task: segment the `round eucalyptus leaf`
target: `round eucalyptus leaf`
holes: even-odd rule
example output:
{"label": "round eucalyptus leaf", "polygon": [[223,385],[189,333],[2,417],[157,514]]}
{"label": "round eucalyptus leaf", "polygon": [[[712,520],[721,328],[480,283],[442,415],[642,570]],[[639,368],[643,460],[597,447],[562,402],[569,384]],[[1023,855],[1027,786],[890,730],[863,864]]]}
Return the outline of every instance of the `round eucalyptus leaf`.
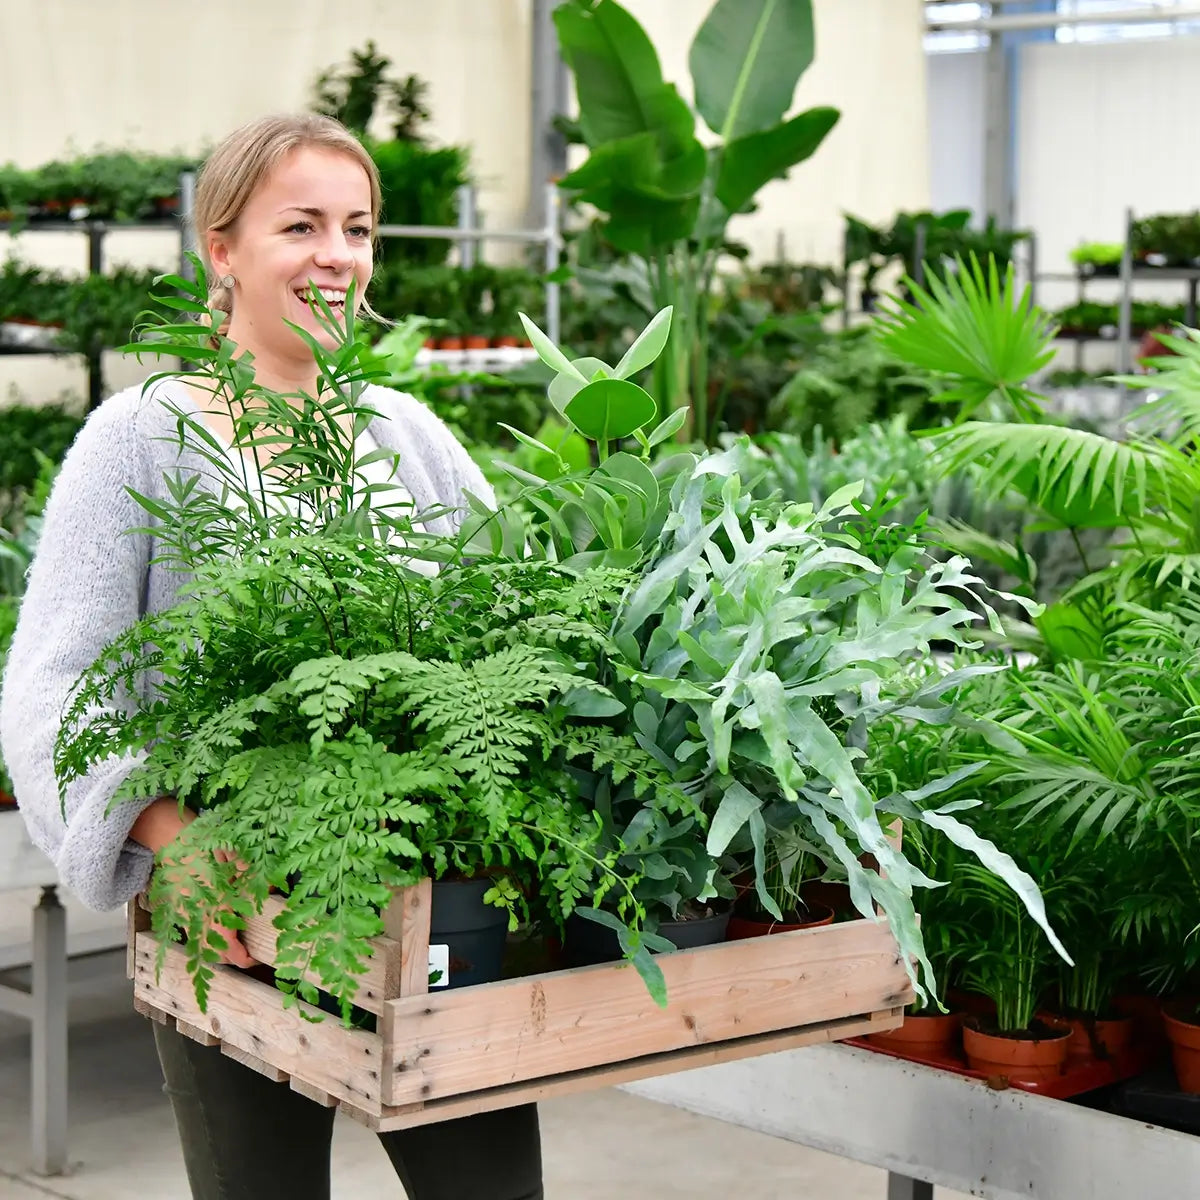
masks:
{"label": "round eucalyptus leaf", "polygon": [[608,378],[593,382],[580,389],[565,407],[564,414],[584,435],[597,441],[610,441],[630,436],[635,431],[654,419],[657,409],[654,401],[644,389],[626,380]]}
{"label": "round eucalyptus leaf", "polygon": [[573,375],[560,373],[550,384],[548,394],[553,405],[559,413],[565,414],[567,406],[575,395],[592,381],[598,371],[603,371],[606,376],[614,375],[613,369],[606,362],[594,357],[582,357],[572,361],[571,365],[579,371],[584,378],[577,378]]}

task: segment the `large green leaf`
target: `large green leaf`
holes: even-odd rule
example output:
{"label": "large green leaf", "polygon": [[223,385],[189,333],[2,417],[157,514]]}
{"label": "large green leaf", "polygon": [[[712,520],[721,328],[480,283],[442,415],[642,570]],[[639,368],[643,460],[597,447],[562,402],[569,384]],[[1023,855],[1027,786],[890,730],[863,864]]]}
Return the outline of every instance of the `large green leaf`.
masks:
{"label": "large green leaf", "polygon": [[760,812],[763,802],[741,784],[734,782],[725,791],[710,824],[706,847],[709,854],[718,856],[724,853],[733,839],[751,818],[752,814]]}
{"label": "large green leaf", "polygon": [[669,161],[664,160],[652,134],[644,133],[596,147],[587,161],[561,181],[561,186],[610,216],[605,234],[620,250],[644,256],[692,235],[700,208],[700,191],[707,161],[704,149],[695,139],[682,157]]}
{"label": "large green leaf", "polygon": [[1043,930],[1051,944],[1064,961],[1069,964],[1073,961],[1047,919],[1043,898],[1036,883],[1030,875],[1019,867],[1010,855],[998,849],[995,845],[949,815],[934,811],[922,813],[923,822],[946,836],[951,842],[975,856],[983,867],[1010,887],[1029,914]]}
{"label": "large green leaf", "polygon": [[654,134],[665,160],[680,156],[694,136],[694,116],[674,87],[664,82],[656,49],[637,20],[614,0],[601,0],[595,5],[570,1],[554,11],[554,18],[563,55],[574,75],[579,103],[580,126],[590,148],[646,131]]}
{"label": "large green leaf", "polygon": [[575,370],[575,374],[558,373],[548,388],[548,396],[557,411],[564,414],[569,403],[577,393],[594,379],[598,371],[602,371],[607,377],[616,374],[607,363],[597,358],[588,356],[571,360],[571,364]]}
{"label": "large green leaf", "polygon": [[821,107],[808,110],[786,122],[761,132],[752,133],[728,143],[723,150],[716,185],[716,196],[729,212],[736,213],[743,210],[766,183],[785,174],[789,169],[811,156],[838,121],[840,113],[834,108]]}
{"label": "large green leaf", "polygon": [[628,381],[615,379],[602,379],[589,384],[578,392],[567,405],[564,414],[584,435],[598,441],[610,441],[630,436],[656,416],[656,406],[652,398],[640,387]]}
{"label": "large green leaf", "polygon": [[811,0],[717,0],[694,39],[689,58],[697,109],[710,128],[728,141],[748,133],[759,132],[780,121],[791,105],[798,81],[814,58],[815,40]]}

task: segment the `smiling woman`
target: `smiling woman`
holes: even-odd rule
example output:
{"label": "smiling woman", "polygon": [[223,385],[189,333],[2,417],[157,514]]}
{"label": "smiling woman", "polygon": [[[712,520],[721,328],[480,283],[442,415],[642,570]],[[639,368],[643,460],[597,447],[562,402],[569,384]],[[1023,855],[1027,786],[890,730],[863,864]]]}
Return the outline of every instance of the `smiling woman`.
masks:
{"label": "smiling woman", "polygon": [[[269,436],[255,434],[251,459],[239,404],[251,391],[228,390],[230,376],[201,371],[185,377],[163,376],[109,398],[92,413],[64,461],[47,507],[0,694],[0,739],[23,817],[36,844],[52,858],[64,883],[95,909],[114,909],[145,890],[157,862],[184,868],[182,895],[194,895],[215,864],[186,856],[177,839],[197,815],[171,795],[113,799],[137,757],[115,758],[60,786],[53,750],[82,665],[95,659],[118,633],[175,605],[182,581],[146,524],[146,512],[206,477],[206,464],[180,434],[182,419],[209,425],[210,443],[237,457],[236,470],[259,475],[264,506],[277,465]],[[449,535],[462,523],[471,495],[490,505],[492,494],[478,468],[441,422],[413,397],[367,383],[350,406],[333,403],[308,335],[328,351],[338,343],[312,310],[313,287],[341,317],[351,291],[359,308],[372,274],[372,243],[381,197],[373,164],[360,144],[335,120],[304,115],[265,118],[233,133],[210,156],[198,181],[195,207],[198,238],[213,284],[208,305],[229,315],[212,334],[217,348],[251,362],[256,383],[303,413],[315,407],[339,423],[373,517],[390,504],[411,505],[413,527]],[[258,1200],[262,1197],[329,1200],[329,1150],[335,1112],[170,1029],[155,1025],[155,1040],[176,1117],[193,1195],[208,1200]],[[542,1194],[537,1111],[527,1106],[380,1136],[411,1200],[538,1200]],[[221,961],[234,967],[257,966],[235,932],[215,926]],[[134,690],[145,699],[158,685],[139,675]]]}

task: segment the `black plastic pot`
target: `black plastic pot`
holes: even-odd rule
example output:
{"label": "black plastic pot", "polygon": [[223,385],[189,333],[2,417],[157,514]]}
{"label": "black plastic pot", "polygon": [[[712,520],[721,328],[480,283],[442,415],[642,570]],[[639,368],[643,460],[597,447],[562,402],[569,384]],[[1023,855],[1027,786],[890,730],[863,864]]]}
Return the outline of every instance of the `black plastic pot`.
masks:
{"label": "black plastic pot", "polygon": [[[623,956],[616,931],[573,913],[566,923],[563,952],[566,967],[576,967],[621,960]],[[656,933],[668,939],[680,950],[724,942],[731,913],[727,910],[704,918],[664,922],[659,925]]]}
{"label": "black plastic pot", "polygon": [[463,987],[496,980],[501,977],[507,934],[508,915],[506,911],[484,903],[483,896],[492,885],[492,880],[434,881],[432,889],[430,945],[448,944],[450,965],[448,987]]}

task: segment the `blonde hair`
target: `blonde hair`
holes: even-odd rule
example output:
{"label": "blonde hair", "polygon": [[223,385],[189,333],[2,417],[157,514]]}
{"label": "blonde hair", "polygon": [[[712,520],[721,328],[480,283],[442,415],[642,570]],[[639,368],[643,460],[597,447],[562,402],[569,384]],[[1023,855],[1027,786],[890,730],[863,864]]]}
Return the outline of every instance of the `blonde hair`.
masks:
{"label": "blonde hair", "polygon": [[[284,114],[264,117],[240,127],[224,139],[208,157],[199,174],[196,186],[193,220],[201,257],[209,276],[209,307],[228,314],[232,312],[232,290],[222,286],[219,279],[214,278],[206,240],[209,232],[226,232],[233,228],[253,195],[269,174],[292,150],[308,146],[340,152],[361,164],[369,180],[373,229],[378,226],[382,204],[380,179],[376,165],[359,140],[337,120],[313,114]],[[361,307],[368,316],[379,319],[364,299]],[[227,318],[220,331],[228,329]]]}

